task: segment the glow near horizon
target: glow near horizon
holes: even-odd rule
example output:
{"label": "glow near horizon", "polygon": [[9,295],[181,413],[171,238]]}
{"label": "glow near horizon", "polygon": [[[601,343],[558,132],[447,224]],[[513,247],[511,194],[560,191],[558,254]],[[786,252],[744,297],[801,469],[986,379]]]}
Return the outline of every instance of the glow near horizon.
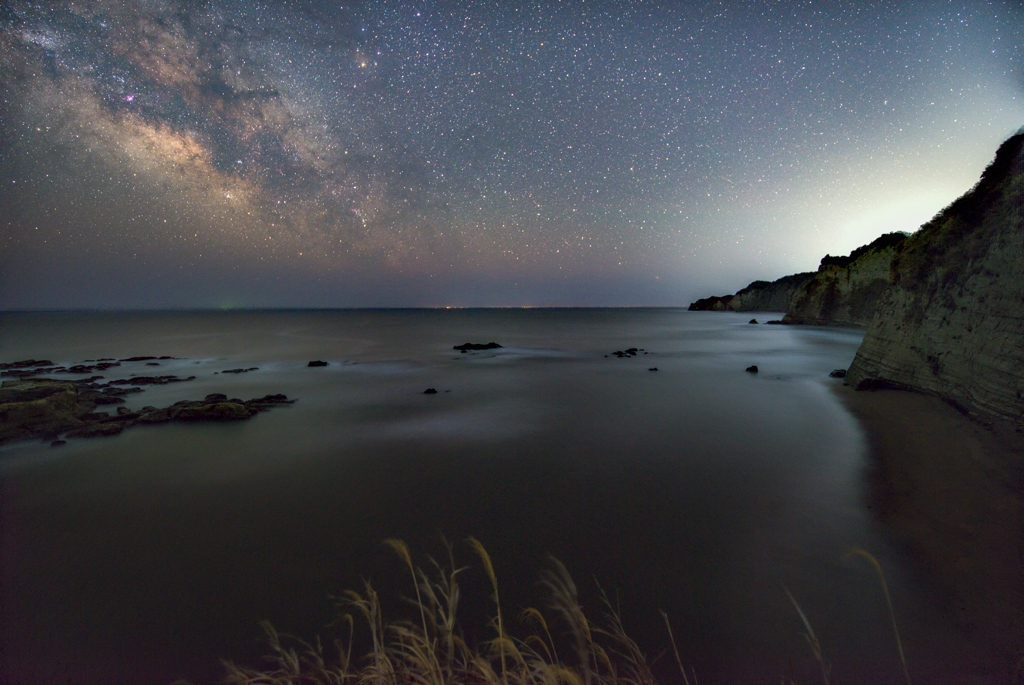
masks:
{"label": "glow near horizon", "polygon": [[844,254],[888,231],[912,231],[972,185],[1001,142],[1024,122],[1024,10],[1010,2],[837,3],[821,10],[813,3],[697,3],[686,10],[647,3],[580,2],[523,9],[488,1],[449,4],[374,2],[357,7],[311,0],[283,5],[216,0],[200,10],[175,0],[160,6],[98,0],[76,4],[13,2],[0,18],[3,136],[13,142],[0,169],[0,308],[213,306],[228,301],[245,306],[614,305],[677,304],[815,267],[824,254]]}

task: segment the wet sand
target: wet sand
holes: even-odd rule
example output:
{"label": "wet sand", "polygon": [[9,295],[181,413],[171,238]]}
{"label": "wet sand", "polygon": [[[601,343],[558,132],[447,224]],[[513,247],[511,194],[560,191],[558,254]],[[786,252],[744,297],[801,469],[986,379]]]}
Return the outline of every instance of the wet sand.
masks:
{"label": "wet sand", "polygon": [[1021,677],[1024,660],[1024,464],[1024,435],[1011,422],[967,415],[937,397],[897,390],[855,391],[847,386],[839,386],[836,393],[862,424],[871,447],[873,464],[868,505],[899,542],[907,546],[926,574],[948,598],[950,613],[961,628],[1005,636],[1005,644],[998,645],[1007,660],[994,668],[1016,671],[1015,677]]}

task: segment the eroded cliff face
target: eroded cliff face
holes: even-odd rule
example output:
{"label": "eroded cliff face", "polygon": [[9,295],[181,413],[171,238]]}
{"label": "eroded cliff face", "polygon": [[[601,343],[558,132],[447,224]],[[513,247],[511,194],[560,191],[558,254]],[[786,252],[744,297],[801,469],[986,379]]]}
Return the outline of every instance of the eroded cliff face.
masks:
{"label": "eroded cliff face", "polygon": [[871,243],[856,250],[847,257],[824,257],[815,275],[794,295],[783,322],[789,324],[804,324],[866,327],[872,320],[878,302],[889,283],[890,265],[895,247],[904,241],[905,234],[891,233],[882,236]]}
{"label": "eroded cliff face", "polygon": [[967,406],[1024,423],[1024,201],[1024,131],[1005,142],[977,185],[894,249],[887,287],[878,303],[865,336],[847,376],[847,382],[859,388],[882,385],[921,390],[948,398]]}
{"label": "eroded cliff face", "polygon": [[795,294],[815,276],[815,272],[806,272],[783,277],[773,282],[763,281],[754,281],[734,295],[716,296],[700,299],[690,304],[689,311],[784,312],[789,311],[790,304]]}
{"label": "eroded cliff face", "polygon": [[754,311],[787,312],[794,297],[814,276],[814,272],[806,272],[783,277],[773,282],[755,281],[735,294],[729,304],[729,309],[736,311]]}

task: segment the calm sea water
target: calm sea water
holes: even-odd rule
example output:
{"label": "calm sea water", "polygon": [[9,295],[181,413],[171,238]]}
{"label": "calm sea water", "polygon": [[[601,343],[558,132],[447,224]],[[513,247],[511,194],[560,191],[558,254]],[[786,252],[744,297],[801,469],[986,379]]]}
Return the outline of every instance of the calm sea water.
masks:
{"label": "calm sea water", "polygon": [[[820,677],[785,587],[799,600],[819,637],[836,682],[891,682],[902,677],[880,584],[865,562],[842,558],[851,545],[872,551],[886,571],[908,657],[917,676],[951,682],[985,668],[984,636],[957,633],[927,580],[889,539],[866,505],[867,454],[863,432],[830,391],[829,371],[850,365],[862,334],[851,330],[748,325],[749,316],[668,309],[548,310],[463,310],[0,314],[0,362],[35,357],[68,364],[99,357],[172,354],[180,360],[106,371],[107,380],[130,373],[195,375],[193,382],[154,387],[128,398],[129,409],[222,393],[246,399],[280,391],[299,400],[240,424],[137,427],[113,438],[71,441],[60,449],[29,442],[0,448],[3,564],[2,657],[7,683],[218,682],[221,657],[259,665],[262,619],[300,637],[330,636],[335,611],[330,598],[370,580],[388,600],[389,616],[406,615],[400,597],[412,594],[406,571],[382,539],[403,538],[419,561],[447,556],[440,535],[453,541],[457,564],[465,564],[463,617],[469,637],[479,636],[490,589],[464,538],[481,539],[493,558],[506,610],[545,603],[536,581],[553,554],[572,571],[594,619],[602,614],[598,584],[621,609],[625,626],[652,657],[669,647],[659,609],[668,612],[684,663],[695,668],[701,683],[815,681]],[[453,344],[493,341],[505,346],[498,351],[458,354]],[[606,355],[629,346],[647,350],[634,359]],[[239,376],[216,373],[239,366],[259,369]],[[330,362],[326,368],[306,368],[312,358]]]}

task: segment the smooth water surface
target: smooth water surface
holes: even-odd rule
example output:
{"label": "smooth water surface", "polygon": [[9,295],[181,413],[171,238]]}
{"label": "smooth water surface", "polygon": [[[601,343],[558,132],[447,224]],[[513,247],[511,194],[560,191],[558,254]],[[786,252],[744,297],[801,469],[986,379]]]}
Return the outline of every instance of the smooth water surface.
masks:
{"label": "smooth water surface", "polygon": [[[984,658],[983,637],[957,634],[929,585],[891,543],[865,506],[866,445],[861,430],[833,396],[829,371],[850,365],[862,334],[853,330],[749,325],[749,315],[687,312],[673,309],[517,310],[438,310],[0,314],[0,362],[37,357],[70,364],[100,357],[174,355],[161,368],[111,368],[107,380],[129,373],[195,375],[191,382],[154,387],[128,398],[128,408],[201,398],[212,391],[246,399],[281,392],[299,400],[240,424],[140,426],[111,438],[72,440],[59,449],[32,442],[0,447],[3,506],[3,662],[8,682],[218,682],[221,657],[256,665],[263,648],[260,619],[305,638],[331,635],[332,597],[371,580],[395,617],[412,591],[406,570],[381,540],[404,538],[419,561],[446,555],[440,536],[453,540],[457,562],[465,565],[463,614],[468,638],[482,636],[490,589],[464,538],[481,539],[493,558],[506,610],[545,603],[536,581],[553,554],[572,571],[593,619],[602,615],[598,583],[622,612],[626,628],[652,657],[669,647],[659,609],[668,612],[683,660],[705,683],[802,681],[820,677],[785,587],[800,601],[823,646],[836,682],[890,682],[902,677],[879,580],[865,562],[841,558],[852,545],[872,551],[885,568],[907,652],[919,676],[968,674]],[[501,350],[459,354],[452,345],[494,340]],[[634,359],[608,355],[629,346],[646,350]],[[237,375],[216,373],[241,366],[259,370]],[[325,368],[307,368],[313,358],[330,362]]]}

